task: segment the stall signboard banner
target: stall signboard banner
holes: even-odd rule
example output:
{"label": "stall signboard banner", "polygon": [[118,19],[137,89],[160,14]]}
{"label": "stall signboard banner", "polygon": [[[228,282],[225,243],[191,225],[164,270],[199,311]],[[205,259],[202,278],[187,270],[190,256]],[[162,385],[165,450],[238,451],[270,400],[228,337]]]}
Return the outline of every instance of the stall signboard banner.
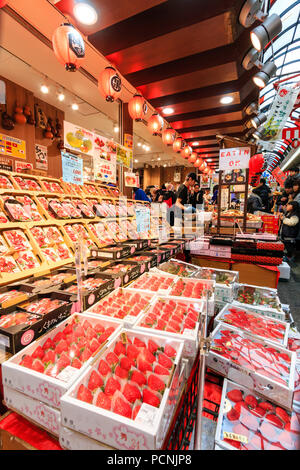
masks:
{"label": "stall signboard banner", "polygon": [[233,148],[221,149],[219,153],[220,157],[219,164],[219,169],[221,170],[244,169],[249,167],[249,161],[251,154],[251,149],[248,147],[242,147],[238,148]]}
{"label": "stall signboard banner", "polygon": [[125,133],[124,136],[124,146],[129,149],[132,149],[133,147],[133,136],[130,134]]}
{"label": "stall signboard banner", "polygon": [[110,162],[111,161],[115,163],[116,158],[117,144],[111,139],[106,138],[96,133],[94,133],[94,139],[93,137],[94,147],[94,157],[98,157],[102,159]]}
{"label": "stall signboard banner", "polygon": [[125,172],[124,174],[125,182],[125,186],[128,187],[139,187],[139,176],[134,173]]}
{"label": "stall signboard banner", "polygon": [[36,167],[37,169],[46,170],[48,170],[48,150],[46,146],[38,145],[40,144],[35,144],[35,149]]}
{"label": "stall signboard banner", "polygon": [[94,173],[95,181],[98,181],[115,184],[116,182],[116,159],[114,156],[114,161],[108,161],[99,157],[95,157],[94,160]]}
{"label": "stall signboard banner", "polygon": [[229,189],[230,188],[223,188],[221,194],[221,209],[227,209],[228,207]]}
{"label": "stall signboard banner", "polygon": [[13,160],[9,158],[0,156],[0,170],[11,171],[13,171]]}
{"label": "stall signboard banner", "polygon": [[26,159],[26,141],[22,140],[2,134],[0,132],[0,155],[5,155],[16,158]]}
{"label": "stall signboard banner", "polygon": [[269,112],[267,120],[263,125],[264,129],[263,134],[263,139],[268,140],[276,140],[280,132],[284,127],[292,111],[298,95],[299,91],[299,87],[294,87],[282,86],[278,88],[278,89]]}
{"label": "stall signboard banner", "polygon": [[65,152],[61,152],[63,180],[65,182],[79,185],[83,185],[83,160],[79,157],[75,156]]}
{"label": "stall signboard banner", "polygon": [[140,208],[136,207],[136,218],[137,232],[140,233],[144,233],[149,231],[150,229],[150,209],[148,208]]}
{"label": "stall signboard banner", "polygon": [[21,173],[25,170],[29,169],[29,170],[33,169],[33,165],[31,163],[16,161],[15,164],[15,171],[19,173]]}
{"label": "stall signboard banner", "polygon": [[300,147],[300,122],[299,119],[296,123],[296,127],[288,128],[284,128],[281,133],[281,138],[282,140],[286,140],[288,141],[294,139],[291,145],[294,149]]}
{"label": "stall signboard banner", "polygon": [[117,147],[117,162],[128,168],[132,169],[133,167],[133,154],[132,150],[124,146],[118,144]]}
{"label": "stall signboard banner", "polygon": [[205,174],[201,174],[200,177],[200,188],[202,189],[206,189],[210,188],[210,178],[209,176]]}
{"label": "stall signboard banner", "polygon": [[284,183],[287,177],[287,175],[277,166],[272,172],[273,177],[274,177],[280,186],[281,187],[285,186],[284,185]]}
{"label": "stall signboard banner", "polygon": [[64,148],[77,152],[79,152],[85,155],[94,156],[94,133],[88,130],[81,127],[68,122],[64,120]]}

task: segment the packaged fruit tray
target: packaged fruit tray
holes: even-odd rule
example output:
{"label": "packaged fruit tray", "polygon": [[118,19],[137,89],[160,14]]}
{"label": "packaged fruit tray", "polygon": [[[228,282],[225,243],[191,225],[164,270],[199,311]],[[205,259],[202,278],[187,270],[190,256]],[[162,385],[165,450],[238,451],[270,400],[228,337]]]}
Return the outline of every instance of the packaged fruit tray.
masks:
{"label": "packaged fruit tray", "polygon": [[68,284],[76,280],[76,275],[75,270],[67,269],[63,269],[55,271],[48,275],[36,277],[32,277],[24,280],[24,284],[34,287],[35,292],[43,291],[47,289],[54,288],[58,289],[58,286]]}
{"label": "packaged fruit tray", "polygon": [[129,287],[134,289],[148,293],[156,293],[162,295],[168,295],[174,283],[177,279],[175,276],[162,274],[150,271],[151,272],[145,273],[132,283],[131,283]]}
{"label": "packaged fruit tray", "polygon": [[189,278],[192,277],[198,272],[199,268],[191,264],[186,263],[182,261],[174,259],[170,259],[170,260],[166,262],[159,265],[158,269],[165,272],[169,274],[172,274],[181,277],[185,277]]}
{"label": "packaged fruit tray", "polygon": [[150,334],[123,329],[105,348],[102,352],[61,399],[61,409],[62,423],[66,426],[91,438],[119,449],[129,450],[160,449],[162,445],[180,393],[180,383],[184,378],[180,374],[183,342],[169,339],[158,335],[154,339]]}
{"label": "packaged fruit tray", "polygon": [[247,305],[247,307],[255,309],[258,313],[262,313],[262,311],[269,312],[265,314],[282,320],[284,320],[285,316],[282,310],[280,301],[278,297],[276,289],[267,288],[244,284],[239,284],[237,289],[236,296],[234,303],[238,306],[242,306],[243,307]]}
{"label": "packaged fruit tray", "polygon": [[228,326],[220,323],[213,332],[211,345],[207,361],[207,366],[229,379],[247,387],[285,408],[291,409],[294,389],[296,354],[280,346],[239,330],[238,328]]}
{"label": "packaged fruit tray", "polygon": [[126,260],[116,261],[112,263],[106,267],[102,270],[103,274],[110,276],[113,278],[120,277],[122,280],[122,286],[124,286],[138,277],[146,271],[146,264],[139,264],[131,262]]}
{"label": "packaged fruit tray", "polygon": [[174,283],[168,294],[171,297],[177,298],[179,297],[188,300],[192,299],[199,300],[207,300],[207,312],[210,317],[214,314],[214,295],[215,281],[207,280],[199,280],[184,278],[179,278],[178,280],[174,281]]}
{"label": "packaged fruit tray", "polygon": [[222,302],[230,302],[234,300],[236,294],[238,279],[239,281],[239,272],[226,270],[216,269],[210,268],[200,267],[198,272],[196,273],[194,277],[200,279],[208,279],[216,281],[215,288],[215,300]]}
{"label": "packaged fruit tray", "polygon": [[34,287],[18,284],[14,284],[16,285],[11,285],[0,288],[0,325],[1,323],[1,316],[12,311],[16,305],[27,300],[34,295]]}
{"label": "packaged fruit tray", "polygon": [[59,408],[61,397],[71,385],[111,338],[119,332],[120,328],[118,323],[110,319],[96,319],[84,314],[74,314],[42,337],[25,348],[3,364],[2,370],[3,384],[23,393],[52,406]]}
{"label": "packaged fruit tray", "polygon": [[150,303],[153,297],[153,295],[147,293],[143,294],[132,289],[126,288],[118,288],[100,301],[88,310],[85,312],[94,315],[102,315],[117,319],[120,323],[120,320],[124,326],[129,327],[133,326],[141,316],[146,308]]}
{"label": "packaged fruit tray", "polygon": [[296,412],[288,412],[284,409],[257,395],[247,388],[225,379],[223,387],[222,396],[215,438],[216,444],[225,450],[300,450],[300,428],[299,415],[297,416]]}
{"label": "packaged fruit tray", "polygon": [[227,303],[215,319],[215,327],[220,322],[234,326],[242,330],[279,345],[287,347],[289,331],[290,327],[288,323],[263,316],[248,309],[239,308]]}
{"label": "packaged fruit tray", "polygon": [[152,331],[154,335],[159,334],[166,336],[173,339],[180,339],[184,340],[183,357],[191,358],[195,357],[198,346],[198,341],[199,319],[204,309],[204,301],[188,301],[169,299],[165,297],[157,297],[155,296],[149,306],[143,314],[137,321],[134,327],[135,331]]}
{"label": "packaged fruit tray", "polygon": [[300,362],[300,333],[293,328],[289,330],[288,340],[288,344],[287,348],[291,351],[296,352],[297,362]]}

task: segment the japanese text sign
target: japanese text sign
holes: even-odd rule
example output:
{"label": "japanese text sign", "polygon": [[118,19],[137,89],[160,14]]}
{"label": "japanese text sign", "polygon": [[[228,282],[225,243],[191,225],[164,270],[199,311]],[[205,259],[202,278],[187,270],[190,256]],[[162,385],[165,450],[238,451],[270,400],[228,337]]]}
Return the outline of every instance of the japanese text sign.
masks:
{"label": "japanese text sign", "polygon": [[272,176],[275,177],[276,180],[281,187],[285,186],[284,185],[284,183],[287,177],[285,173],[277,166],[272,172]]}
{"label": "japanese text sign", "polygon": [[220,153],[219,168],[221,170],[244,169],[249,167],[249,161],[251,154],[251,149],[248,147],[241,147],[239,148],[220,149]]}
{"label": "japanese text sign", "polygon": [[80,158],[61,151],[62,164],[63,180],[68,183],[73,183],[79,185],[83,185],[83,160]]}

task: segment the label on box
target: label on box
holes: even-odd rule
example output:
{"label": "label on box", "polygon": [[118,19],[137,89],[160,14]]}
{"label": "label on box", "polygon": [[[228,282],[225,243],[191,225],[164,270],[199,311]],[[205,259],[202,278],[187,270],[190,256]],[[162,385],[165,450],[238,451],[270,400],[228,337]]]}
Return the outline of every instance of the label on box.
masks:
{"label": "label on box", "polygon": [[196,330],[189,329],[185,328],[182,335],[186,338],[194,340],[198,339],[197,338],[197,334]]}
{"label": "label on box", "polygon": [[246,436],[233,433],[225,431],[223,431],[223,439],[229,439],[234,440],[240,442],[242,442],[246,444],[248,443],[248,439]]}
{"label": "label on box", "polygon": [[78,369],[71,366],[67,366],[64,370],[59,373],[57,377],[58,379],[63,381],[65,382],[69,382],[72,378],[73,380],[74,375],[78,374]]}
{"label": "label on box", "polygon": [[124,319],[125,322],[129,324],[134,324],[137,318],[138,317],[135,317],[131,315],[127,315]]}
{"label": "label on box", "polygon": [[4,335],[0,334],[0,345],[6,347],[10,347],[10,341],[9,337],[8,337]]}
{"label": "label on box", "polygon": [[143,403],[136,417],[135,422],[140,424],[145,425],[151,428],[154,428],[154,424],[157,414],[160,411],[155,407],[146,403]]}

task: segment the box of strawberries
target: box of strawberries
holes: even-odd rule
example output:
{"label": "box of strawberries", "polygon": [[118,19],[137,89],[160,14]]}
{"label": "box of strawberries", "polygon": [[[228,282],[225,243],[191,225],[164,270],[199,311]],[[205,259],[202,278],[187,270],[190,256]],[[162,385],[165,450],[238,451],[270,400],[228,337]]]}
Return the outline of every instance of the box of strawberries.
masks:
{"label": "box of strawberries", "polygon": [[285,314],[282,309],[280,301],[277,293],[277,289],[263,287],[245,284],[239,284],[238,286],[234,303],[237,306],[251,308],[256,312],[265,315],[284,321],[285,319]]}
{"label": "box of strawberries", "polygon": [[300,431],[299,418],[295,411],[290,412],[275,404],[266,400],[251,390],[228,380],[224,380],[220,410],[216,432],[215,439],[216,444],[224,450],[300,450]]}
{"label": "box of strawberries", "polygon": [[0,288],[0,317],[13,311],[16,305],[21,303],[31,298],[34,294],[34,288],[30,286],[23,284],[14,284],[7,286]]}
{"label": "box of strawberries", "polygon": [[153,338],[151,334],[139,333],[132,330],[123,329],[118,335],[108,343],[102,352],[65,394],[61,399],[61,418],[64,426],[86,435],[91,438],[121,450],[132,450],[157,449],[161,448],[180,394],[181,384],[185,376],[181,372],[181,358],[183,346],[183,341],[171,340],[159,335]]}
{"label": "box of strawberries", "polygon": [[87,366],[96,356],[110,339],[120,331],[120,324],[112,319],[94,318],[85,314],[75,314],[58,325],[46,334],[9,359],[2,366],[3,385],[9,387],[34,398],[55,408],[60,408],[60,401],[61,397]]}
{"label": "box of strawberries", "polygon": [[129,256],[131,253],[131,246],[126,245],[122,244],[124,245],[112,245],[104,247],[105,248],[91,247],[90,250],[91,255],[93,258],[108,259],[115,260],[124,257]]}
{"label": "box of strawberries", "polygon": [[122,282],[121,284],[122,286],[126,285],[138,277],[146,271],[146,265],[137,263],[130,261],[124,260],[120,260],[122,261],[117,261],[110,263],[110,265],[102,269],[103,274],[112,278],[116,279],[120,278]]}
{"label": "box of strawberries", "polygon": [[245,386],[275,403],[287,409],[291,410],[294,390],[295,374],[296,354],[283,347],[253,335],[235,327],[220,323],[212,333],[212,339],[209,354],[207,360],[207,366],[213,370],[241,385]]}

